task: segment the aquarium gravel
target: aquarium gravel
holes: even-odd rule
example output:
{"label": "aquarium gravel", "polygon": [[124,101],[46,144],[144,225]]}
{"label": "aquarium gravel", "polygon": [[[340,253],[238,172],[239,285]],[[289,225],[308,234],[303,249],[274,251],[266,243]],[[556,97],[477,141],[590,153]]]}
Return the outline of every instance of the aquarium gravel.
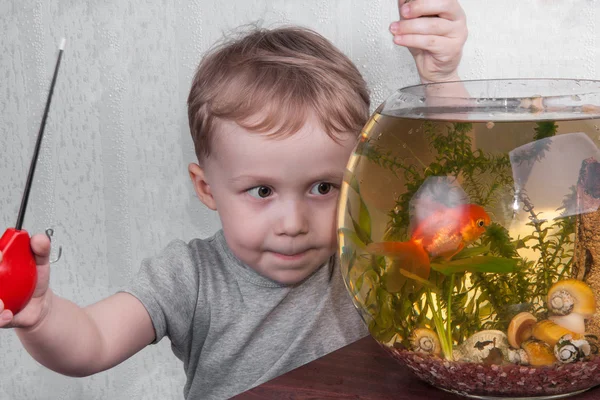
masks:
{"label": "aquarium gravel", "polygon": [[545,367],[531,367],[513,364],[501,365],[486,365],[478,363],[450,362],[438,357],[390,347],[382,345],[395,359],[406,365],[421,379],[434,386],[463,395],[496,396],[535,396],[554,395],[580,391],[600,384],[600,356],[595,356],[588,361],[566,364],[556,364]]}

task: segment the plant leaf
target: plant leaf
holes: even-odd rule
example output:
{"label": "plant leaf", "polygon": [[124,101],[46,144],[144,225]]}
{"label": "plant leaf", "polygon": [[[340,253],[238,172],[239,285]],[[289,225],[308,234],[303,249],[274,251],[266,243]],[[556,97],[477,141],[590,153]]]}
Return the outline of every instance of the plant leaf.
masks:
{"label": "plant leaf", "polygon": [[377,296],[379,303],[379,312],[376,318],[377,324],[382,327],[386,329],[393,328],[393,316],[394,312],[393,301],[393,296],[389,293],[380,287],[377,290]]}
{"label": "plant leaf", "polygon": [[365,236],[364,242],[368,244],[372,241],[371,238],[371,221],[370,214],[366,205],[359,193],[359,199],[360,201],[358,217],[358,224]]}
{"label": "plant leaf", "polygon": [[[367,244],[371,242],[371,236],[370,217],[368,217],[368,211],[366,211],[367,215],[366,222],[364,215],[366,208],[363,203],[361,198],[361,203],[359,207],[359,222],[357,222],[353,215],[350,204],[350,201],[347,202],[347,209],[356,235],[360,242]],[[363,223],[360,222],[360,214],[363,214]]]}
{"label": "plant leaf", "polygon": [[356,246],[356,248],[363,250],[366,246],[366,245],[361,239],[357,233],[357,232],[352,230],[348,228],[340,228],[338,232],[342,235],[344,239],[346,239]]}
{"label": "plant leaf", "polygon": [[[360,191],[358,182],[355,175],[353,173],[350,177],[350,179],[346,180],[346,181],[353,190],[358,194],[360,194]],[[345,172],[349,175],[350,173],[349,171]]]}
{"label": "plant leaf", "polygon": [[424,279],[419,276],[408,271],[404,269],[400,268],[399,273],[408,278],[416,281],[429,289],[434,292],[439,293],[439,289],[433,284],[429,281]]}
{"label": "plant leaf", "polygon": [[353,190],[357,193],[359,201],[358,220],[356,220],[352,212],[349,199],[347,203],[347,208],[355,230],[358,236],[363,243],[367,244],[371,242],[371,218],[367,207],[360,193],[358,183],[354,176],[350,178],[348,183]]}
{"label": "plant leaf", "polygon": [[453,260],[468,258],[481,255],[482,254],[489,253],[490,251],[490,244],[489,244],[485,246],[471,247],[464,249],[457,254],[453,257]]}
{"label": "plant leaf", "polygon": [[502,273],[509,273],[514,271],[517,264],[517,260],[508,258],[489,256],[478,256],[468,259],[462,259],[441,263],[432,263],[431,268],[448,276],[454,273],[461,272],[479,272]]}

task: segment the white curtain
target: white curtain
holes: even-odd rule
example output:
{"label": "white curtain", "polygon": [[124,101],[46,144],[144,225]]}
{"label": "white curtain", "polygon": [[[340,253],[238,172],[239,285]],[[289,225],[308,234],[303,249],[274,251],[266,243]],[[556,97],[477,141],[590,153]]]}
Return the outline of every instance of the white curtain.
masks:
{"label": "white curtain", "polygon": [[[209,236],[220,227],[218,217],[201,206],[190,185],[186,168],[195,158],[187,124],[186,102],[191,76],[204,51],[225,32],[239,25],[262,20],[262,25],[299,24],[319,30],[352,58],[371,86],[373,109],[397,88],[419,82],[409,51],[395,47],[387,30],[390,22],[398,18],[396,0],[109,0],[0,0],[0,230],[14,226],[28,167],[61,37],[67,41],[24,226],[32,234],[54,227],[54,244],[63,246],[62,259],[52,267],[51,286],[55,292],[84,306],[107,296],[134,276],[142,258],[155,254],[171,240]],[[592,0],[484,0],[461,0],[469,21],[470,35],[459,72],[464,79],[544,77],[569,78],[600,78],[599,26],[600,2]],[[180,399],[185,381],[181,363],[171,354],[167,339],[108,371],[83,379],[66,378],[39,365],[23,350],[13,331],[0,331],[0,400],[57,399]]]}

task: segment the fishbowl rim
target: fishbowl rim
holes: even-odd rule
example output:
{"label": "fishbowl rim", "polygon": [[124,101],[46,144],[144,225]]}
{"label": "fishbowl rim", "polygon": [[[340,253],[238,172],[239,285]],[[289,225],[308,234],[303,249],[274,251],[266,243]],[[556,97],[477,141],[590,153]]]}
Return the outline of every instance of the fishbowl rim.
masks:
{"label": "fishbowl rim", "polygon": [[[480,122],[543,121],[552,120],[556,121],[594,119],[600,118],[600,80],[592,79],[558,78],[497,78],[492,79],[476,79],[426,83],[407,86],[398,89],[385,99],[374,112],[386,116],[416,119],[442,120],[460,122]],[[468,89],[476,89],[483,84],[491,84],[495,90],[505,90],[502,94],[472,96]],[[514,83],[532,87],[526,95],[510,95],[508,87]],[[540,85],[545,84],[551,91],[556,83],[562,85],[557,93],[540,93]]]}

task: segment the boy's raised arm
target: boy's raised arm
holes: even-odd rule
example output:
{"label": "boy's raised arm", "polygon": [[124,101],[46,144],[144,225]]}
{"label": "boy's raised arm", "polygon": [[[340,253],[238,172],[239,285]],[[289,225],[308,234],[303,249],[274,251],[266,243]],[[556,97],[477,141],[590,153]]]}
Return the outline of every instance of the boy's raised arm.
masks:
{"label": "boy's raised arm", "polygon": [[130,294],[118,293],[90,306],[83,308],[54,294],[48,287],[50,242],[44,235],[34,235],[30,241],[38,267],[38,282],[33,297],[29,303],[21,312],[14,316],[0,304],[0,328],[15,328],[17,334],[25,348],[38,362],[55,371],[69,376],[86,376],[102,371],[120,363],[153,341],[155,336],[154,330],[150,317],[141,302]]}
{"label": "boy's raised arm", "polygon": [[403,46],[408,47],[414,58],[422,83],[453,81],[459,80],[457,69],[461,59],[463,47],[468,35],[465,14],[457,0],[397,0],[401,19],[392,23],[389,28],[394,37],[394,43]]}

